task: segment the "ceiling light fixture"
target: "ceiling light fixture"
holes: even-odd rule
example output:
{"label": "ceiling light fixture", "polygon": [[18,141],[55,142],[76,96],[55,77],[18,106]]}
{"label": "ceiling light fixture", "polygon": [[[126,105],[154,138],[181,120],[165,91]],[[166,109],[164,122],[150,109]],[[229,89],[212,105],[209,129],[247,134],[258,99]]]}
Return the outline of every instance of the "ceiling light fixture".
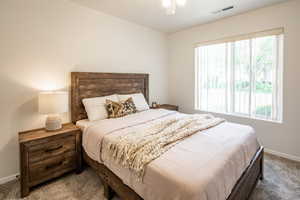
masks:
{"label": "ceiling light fixture", "polygon": [[166,14],[169,15],[173,15],[177,12],[176,11],[177,6],[185,6],[186,2],[186,0],[162,0],[162,5],[165,9],[166,7]]}

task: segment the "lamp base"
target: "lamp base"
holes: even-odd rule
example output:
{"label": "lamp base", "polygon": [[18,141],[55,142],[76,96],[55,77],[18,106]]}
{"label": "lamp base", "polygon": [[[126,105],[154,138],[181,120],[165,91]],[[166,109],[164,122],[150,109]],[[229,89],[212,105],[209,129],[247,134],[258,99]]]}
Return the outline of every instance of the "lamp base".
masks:
{"label": "lamp base", "polygon": [[60,117],[55,115],[56,116],[48,116],[46,120],[45,127],[46,130],[49,131],[54,131],[58,130],[62,128],[62,121]]}

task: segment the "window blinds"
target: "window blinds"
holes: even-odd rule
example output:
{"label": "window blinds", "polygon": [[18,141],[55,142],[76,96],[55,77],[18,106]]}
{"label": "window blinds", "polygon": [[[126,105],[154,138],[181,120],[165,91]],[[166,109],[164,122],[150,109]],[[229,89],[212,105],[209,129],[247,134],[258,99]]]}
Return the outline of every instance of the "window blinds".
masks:
{"label": "window blinds", "polygon": [[282,35],[284,32],[284,28],[274,28],[276,29],[272,29],[264,31],[257,32],[235,36],[225,38],[216,40],[200,42],[195,45],[195,47],[205,46],[210,45],[221,43],[233,42],[243,40],[249,39],[262,37],[274,35]]}
{"label": "window blinds", "polygon": [[276,29],[217,40],[210,42],[200,43],[195,49],[195,108],[200,110],[246,116],[252,118],[256,118],[275,121],[282,121],[282,85],[283,63],[283,28]]}

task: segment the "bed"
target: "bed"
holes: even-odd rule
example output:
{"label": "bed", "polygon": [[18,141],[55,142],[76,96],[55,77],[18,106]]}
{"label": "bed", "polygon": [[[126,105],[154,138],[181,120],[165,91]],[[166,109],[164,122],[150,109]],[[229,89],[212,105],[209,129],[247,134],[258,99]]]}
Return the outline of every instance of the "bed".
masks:
{"label": "bed", "polygon": [[[128,175],[129,173],[109,163],[101,162],[93,155],[93,151],[89,150],[87,144],[83,144],[84,148],[83,155],[84,161],[93,168],[102,180],[104,187],[104,195],[110,200],[115,192],[122,199],[128,199],[132,200],[143,199],[186,199],[188,196],[180,196],[183,192],[189,193],[190,188],[194,188],[191,194],[199,194],[198,199],[201,195],[205,195],[199,199],[218,199],[239,200],[248,199],[256,185],[259,179],[263,179],[263,147],[251,144],[254,140],[251,128],[236,124],[226,122],[202,133],[187,139],[173,148],[179,151],[168,151],[167,153],[150,163],[145,175],[146,183],[150,184],[143,187],[142,183],[137,183]],[[88,127],[95,127],[94,133],[103,130],[103,123],[92,125],[84,121],[87,117],[82,103],[82,99],[92,97],[105,96],[117,93],[120,94],[143,93],[147,101],[149,101],[149,78],[148,74],[133,74],[101,73],[74,72],[70,75],[72,80],[71,87],[71,112],[72,122],[80,125],[83,129],[83,138],[90,134],[84,129],[93,129]],[[218,176],[224,179],[218,187],[215,183],[216,177],[209,176],[210,172],[214,173],[222,171],[218,168],[223,168],[223,164],[213,164],[211,160],[207,161],[203,157],[199,156],[193,152],[186,155],[193,156],[197,162],[193,164],[199,169],[198,176],[194,176],[183,173],[177,176],[172,169],[165,170],[162,166],[170,156],[181,155],[184,162],[182,166],[188,168],[188,164],[189,160],[185,160],[184,151],[179,150],[189,148],[197,138],[203,137],[199,141],[210,140],[206,138],[216,137],[223,138],[220,142],[225,141],[226,136],[223,132],[232,132],[230,140],[235,137],[233,132],[238,133],[239,130],[245,137],[235,141],[244,143],[240,146],[244,148],[230,151],[224,148],[219,152],[228,152],[222,154],[215,151],[215,155],[219,155],[219,159],[221,163],[228,163],[227,170]],[[148,119],[159,116],[178,115],[179,113],[159,109],[154,111],[150,110],[144,113],[138,113],[119,121],[117,120],[113,123],[124,126],[134,120],[140,120],[138,124],[144,124]],[[166,191],[178,190],[180,192],[171,195],[162,193],[165,190],[158,190],[164,185]],[[229,155],[236,160],[230,163],[225,155]],[[249,152],[247,157],[241,157],[243,151]],[[218,195],[214,197],[214,191],[207,191],[215,188]],[[110,121],[106,119],[106,126],[110,128]],[[196,178],[200,183],[198,193]],[[210,163],[210,166],[200,165],[202,163]],[[163,183],[163,185],[155,184],[155,181]],[[168,176],[159,173],[165,171]],[[179,190],[184,188],[184,184],[186,184],[185,190]],[[234,169],[239,167],[239,171]],[[177,171],[180,169],[174,167]],[[190,170],[185,169],[187,173]],[[227,134],[229,138],[231,134]],[[241,162],[237,162],[240,158]],[[224,195],[222,192],[224,188]]]}

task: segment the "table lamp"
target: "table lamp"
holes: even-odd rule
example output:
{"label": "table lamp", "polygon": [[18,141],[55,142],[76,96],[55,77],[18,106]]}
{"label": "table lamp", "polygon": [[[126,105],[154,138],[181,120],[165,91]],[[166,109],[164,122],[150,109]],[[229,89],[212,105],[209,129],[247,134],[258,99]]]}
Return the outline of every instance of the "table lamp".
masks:
{"label": "table lamp", "polygon": [[62,128],[62,122],[60,114],[63,113],[68,112],[68,93],[66,92],[43,92],[39,93],[39,113],[48,115],[45,124],[45,129],[49,131],[53,131],[58,130]]}

